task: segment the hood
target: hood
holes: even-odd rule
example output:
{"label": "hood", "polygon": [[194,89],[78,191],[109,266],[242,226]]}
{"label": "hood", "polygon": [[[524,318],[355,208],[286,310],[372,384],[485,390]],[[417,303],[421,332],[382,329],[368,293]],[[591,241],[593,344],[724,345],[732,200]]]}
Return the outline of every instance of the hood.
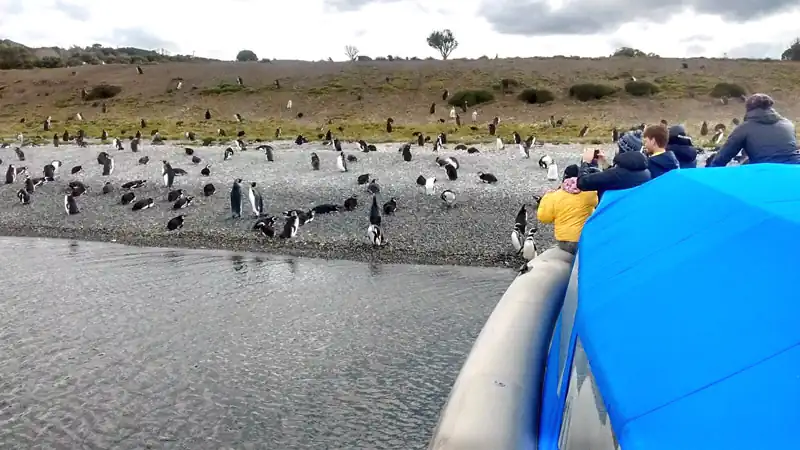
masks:
{"label": "hood", "polygon": [[629,152],[619,153],[614,157],[614,164],[619,167],[632,171],[642,171],[648,169],[648,159],[643,153],[634,151],[627,151]]}
{"label": "hood", "polygon": [[768,108],[764,109],[760,108],[756,108],[747,112],[744,118],[745,121],[750,121],[763,124],[774,124],[778,122],[784,118],[779,114],[772,108]]}
{"label": "hood", "polygon": [[570,177],[565,179],[564,179],[561,185],[561,189],[571,194],[578,194],[582,192],[577,186],[577,177]]}
{"label": "hood", "polygon": [[676,138],[674,142],[671,138],[667,146],[667,151],[674,153],[675,157],[681,162],[691,162],[696,160],[698,151],[692,144],[689,138],[687,143],[685,139]]}
{"label": "hood", "polygon": [[678,168],[680,167],[679,162],[675,154],[671,151],[666,151],[660,154],[649,157],[649,164],[657,166],[661,168],[665,171],[667,171]]}

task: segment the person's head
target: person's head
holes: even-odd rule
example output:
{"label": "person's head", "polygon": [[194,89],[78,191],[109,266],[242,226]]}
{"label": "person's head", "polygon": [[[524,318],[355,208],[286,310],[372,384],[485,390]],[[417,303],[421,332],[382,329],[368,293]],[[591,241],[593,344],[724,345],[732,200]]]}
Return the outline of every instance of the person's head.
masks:
{"label": "person's head", "polygon": [[658,125],[651,125],[646,127],[642,135],[643,139],[643,143],[647,153],[651,154],[659,150],[662,150],[666,147],[668,139],[668,132],[666,128],[660,124]]}
{"label": "person's head", "polygon": [[688,133],[683,125],[672,125],[668,130],[668,144],[673,145],[673,144],[684,145],[692,145],[692,140]]}
{"label": "person's head", "polygon": [[768,109],[774,107],[774,101],[769,95],[760,93],[756,93],[747,98],[745,104],[747,112],[757,109]]}
{"label": "person's head", "polygon": [[564,179],[578,177],[579,173],[579,169],[578,165],[573,164],[566,167],[564,171],[563,178]]}
{"label": "person's head", "polygon": [[640,132],[631,131],[626,133],[619,137],[618,145],[619,153],[624,153],[633,151],[640,152],[642,148],[643,143],[642,138]]}

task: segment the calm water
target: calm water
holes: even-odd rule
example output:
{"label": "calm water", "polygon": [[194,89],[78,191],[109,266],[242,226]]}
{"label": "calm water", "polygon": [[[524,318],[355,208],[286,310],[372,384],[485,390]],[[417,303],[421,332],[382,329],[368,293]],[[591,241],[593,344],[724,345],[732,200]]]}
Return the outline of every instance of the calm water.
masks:
{"label": "calm water", "polygon": [[11,449],[399,449],[424,448],[454,379],[484,321],[514,275],[511,271],[496,269],[362,264],[222,252],[135,248],[118,245],[54,240],[0,238],[0,283],[0,447]]}

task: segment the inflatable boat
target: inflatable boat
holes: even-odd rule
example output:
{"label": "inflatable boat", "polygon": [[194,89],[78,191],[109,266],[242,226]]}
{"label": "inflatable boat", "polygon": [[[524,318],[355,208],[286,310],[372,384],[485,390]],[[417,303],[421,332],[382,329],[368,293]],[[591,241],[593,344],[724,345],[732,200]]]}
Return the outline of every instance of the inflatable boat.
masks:
{"label": "inflatable boat", "polygon": [[800,260],[800,165],[761,164],[673,171],[638,188],[607,194],[584,228],[576,259],[558,249],[547,250],[536,259],[530,271],[515,278],[487,321],[452,388],[428,448],[437,450],[512,449],[571,450],[660,450],[800,448],[800,325],[800,292],[794,283]]}

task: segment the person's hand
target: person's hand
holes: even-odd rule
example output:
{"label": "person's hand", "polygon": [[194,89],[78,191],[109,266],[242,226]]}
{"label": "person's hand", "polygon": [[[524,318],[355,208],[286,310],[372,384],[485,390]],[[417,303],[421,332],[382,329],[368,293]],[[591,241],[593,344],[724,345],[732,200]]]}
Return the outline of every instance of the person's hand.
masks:
{"label": "person's hand", "polygon": [[586,163],[591,164],[596,161],[604,161],[605,157],[604,153],[598,148],[587,148],[584,152],[582,156],[582,160]]}

